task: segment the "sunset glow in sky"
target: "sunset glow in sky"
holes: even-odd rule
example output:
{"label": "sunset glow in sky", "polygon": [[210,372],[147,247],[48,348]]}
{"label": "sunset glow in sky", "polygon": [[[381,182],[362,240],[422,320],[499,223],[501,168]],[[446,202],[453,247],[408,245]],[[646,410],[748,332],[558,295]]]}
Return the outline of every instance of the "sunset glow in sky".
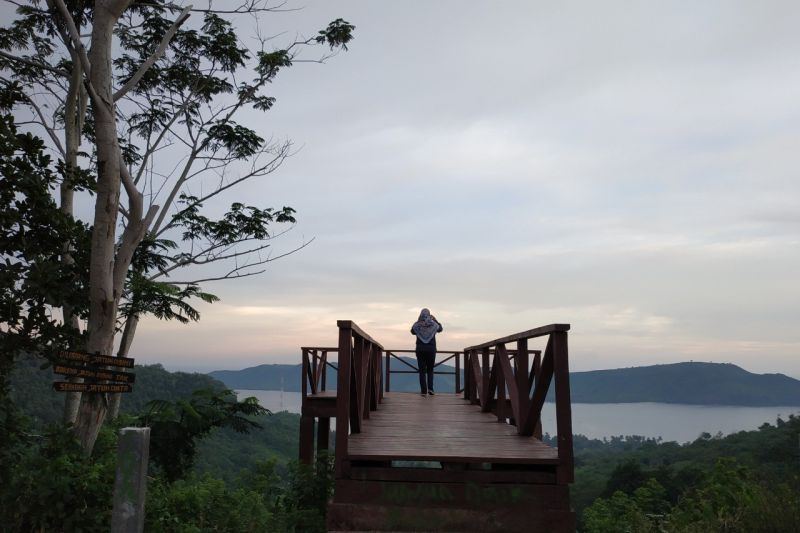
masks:
{"label": "sunset glow in sky", "polygon": [[[800,379],[800,6],[797,2],[603,2],[321,1],[305,2],[301,11],[267,15],[260,21],[262,34],[312,33],[339,16],[357,26],[351,48],[321,64],[297,64],[276,79],[274,110],[250,120],[263,137],[291,138],[299,150],[278,172],[223,199],[224,204],[239,198],[265,206],[291,206],[298,210],[298,227],[276,242],[275,254],[314,237],[305,250],[272,264],[263,276],[207,286],[223,301],[201,306],[202,322],[187,326],[148,319],[141,324],[131,353],[138,361],[187,370],[235,369],[265,363],[300,363],[300,346],[336,344],[336,319],[352,319],[388,348],[413,348],[408,329],[422,307],[429,307],[444,325],[439,348],[456,349],[549,323],[570,323],[570,369],[585,370],[694,360],[735,363],[753,372],[781,372]],[[253,19],[242,19],[240,38],[247,44],[256,32]]]}

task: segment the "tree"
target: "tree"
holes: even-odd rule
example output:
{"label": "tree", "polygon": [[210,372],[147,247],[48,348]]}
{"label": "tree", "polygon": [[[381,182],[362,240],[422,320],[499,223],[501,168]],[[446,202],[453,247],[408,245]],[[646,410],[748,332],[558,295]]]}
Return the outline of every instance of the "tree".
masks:
{"label": "tree", "polygon": [[175,402],[159,401],[150,402],[146,411],[140,418],[141,423],[152,428],[150,451],[151,460],[170,482],[185,477],[194,464],[197,440],[207,435],[212,429],[220,427],[229,427],[242,434],[261,426],[247,417],[267,414],[270,412],[259,405],[257,399],[252,397],[237,402],[235,392],[228,390],[219,391],[208,389],[196,390],[191,400],[180,400]]}
{"label": "tree", "polygon": [[16,355],[20,353],[46,350],[61,343],[76,342],[79,332],[62,323],[52,312],[53,307],[70,306],[85,316],[87,277],[75,265],[58,262],[63,242],[84,250],[88,241],[88,228],[62,212],[55,203],[51,194],[57,185],[58,173],[49,155],[45,152],[43,140],[29,133],[20,133],[12,116],[5,114],[0,117],[0,252],[4,264],[0,274],[0,322],[4,326],[0,338],[0,387],[4,391],[6,378]]}
{"label": "tree", "polygon": [[[88,310],[85,345],[88,352],[111,354],[116,331],[124,330],[119,355],[128,354],[140,315],[151,312],[162,318],[193,320],[198,316],[187,300],[194,298],[213,300],[198,284],[215,279],[233,279],[260,273],[262,265],[278,257],[265,254],[275,234],[267,228],[274,223],[294,223],[293,209],[258,208],[234,201],[227,213],[215,221],[203,213],[205,203],[244,181],[272,173],[290,153],[291,143],[267,141],[235,118],[243,113],[268,111],[275,102],[265,91],[280,71],[298,61],[299,50],[309,45],[324,44],[332,50],[345,49],[355,27],[338,18],[313,37],[270,50],[266,39],[260,39],[260,50],[252,51],[240,45],[232,23],[222,17],[245,13],[258,14],[274,10],[264,2],[249,0],[241,6],[224,12],[180,6],[161,1],[140,3],[129,0],[100,0],[90,3],[49,0],[44,3],[34,0],[20,8],[21,18],[0,34],[4,72],[3,89],[31,114],[31,122],[46,132],[62,161],[62,190],[72,191],[77,180],[94,182],[95,206],[87,264],[89,269]],[[108,410],[102,395],[88,394],[82,398],[74,428],[85,450],[89,452]],[[196,268],[230,260],[233,265],[223,274],[197,275]],[[165,279],[190,266],[196,277],[184,280]],[[54,119],[37,99],[39,94],[55,102]],[[201,12],[202,25],[183,29],[188,17]],[[68,264],[75,252],[65,242],[61,258]],[[178,154],[170,168],[163,168],[164,154]],[[79,170],[80,146],[85,146],[84,164],[93,171]],[[210,188],[200,187],[211,175],[216,181]],[[66,307],[63,315],[74,318],[73,309]],[[60,142],[61,131],[70,142]],[[89,34],[88,50],[82,40]],[[242,76],[252,68],[250,80]],[[62,209],[68,201],[62,193]]]}

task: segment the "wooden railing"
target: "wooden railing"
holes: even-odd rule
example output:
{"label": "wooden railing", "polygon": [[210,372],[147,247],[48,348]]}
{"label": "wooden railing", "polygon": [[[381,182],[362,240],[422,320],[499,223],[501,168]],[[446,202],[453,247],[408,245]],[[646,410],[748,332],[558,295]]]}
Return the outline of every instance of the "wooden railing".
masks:
{"label": "wooden railing", "polygon": [[370,411],[376,410],[379,403],[383,400],[382,345],[373,339],[352,321],[342,320],[336,322],[339,330],[336,418],[336,467],[337,475],[341,475],[344,461],[348,453],[348,433],[356,434],[361,432],[362,420],[369,418]]}
{"label": "wooden railing", "polygon": [[[386,392],[390,392],[391,374],[419,374],[419,367],[412,362],[409,362],[397,355],[405,353],[412,354],[416,354],[415,350],[386,350],[385,361],[385,375],[384,386]],[[455,376],[455,394],[463,392],[461,384],[461,359],[464,353],[456,351],[437,351],[436,355],[442,354],[446,357],[434,364],[434,374]],[[454,371],[440,370],[436,372],[436,367],[440,367],[452,359],[455,359],[455,366]],[[400,370],[392,369],[391,364],[392,359],[395,359],[411,370]]]}
{"label": "wooden railing", "polygon": [[327,391],[327,368],[331,368],[337,371],[337,366],[328,361],[328,354],[338,352],[338,348],[332,347],[302,347],[302,373],[303,379],[301,392],[304,399],[310,394],[314,395]]}
{"label": "wooden railing", "polygon": [[[475,404],[479,404],[484,412],[495,411],[499,420],[508,422],[516,426],[518,435],[541,437],[541,413],[551,382],[555,382],[556,430],[559,462],[563,468],[559,469],[561,482],[572,482],[574,469],[569,381],[567,332],[571,328],[568,324],[553,324],[465,348],[465,379],[464,398]],[[528,349],[529,340],[547,336],[547,342],[543,357],[541,351]],[[505,346],[510,343],[515,343],[512,350]]]}

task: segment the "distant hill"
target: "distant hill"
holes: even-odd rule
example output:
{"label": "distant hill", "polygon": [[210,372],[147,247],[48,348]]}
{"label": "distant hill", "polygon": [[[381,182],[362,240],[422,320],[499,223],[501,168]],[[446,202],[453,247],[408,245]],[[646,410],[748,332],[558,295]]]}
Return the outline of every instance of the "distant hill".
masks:
{"label": "distant hill", "polygon": [[[63,413],[64,393],[56,392],[52,389],[52,383],[55,379],[51,369],[40,369],[43,359],[30,356],[22,356],[17,359],[10,375],[11,395],[13,402],[38,426],[60,421]],[[205,388],[226,388],[223,383],[205,374],[166,371],[160,364],[153,365],[136,365],[133,371],[136,375],[133,392],[124,394],[121,404],[121,412],[140,412],[148,402],[155,399],[173,401],[185,398],[190,398],[194,390]],[[58,380],[64,379],[59,376]]]}
{"label": "distant hill", "polygon": [[[764,406],[800,406],[800,381],[781,374],[753,374],[733,364],[686,362],[681,363],[570,373],[572,401],[576,403],[624,403],[649,402],[712,405]],[[248,389],[300,391],[301,366],[273,364],[253,367],[235,371],[225,370],[210,372],[211,376],[233,389]],[[392,391],[414,392],[418,390],[417,376],[413,374],[393,374],[391,378]],[[454,391],[453,375],[436,375],[436,389],[442,392]],[[329,390],[335,389],[336,372],[329,368],[327,379]],[[410,370],[396,360],[391,368]],[[452,371],[453,367],[442,366],[445,371]],[[553,401],[552,387],[548,400]]]}
{"label": "distant hill", "polygon": [[[210,376],[224,383],[230,389],[283,390],[289,392],[300,392],[301,386],[302,365],[265,364],[240,370],[222,370],[210,372]],[[401,392],[411,392],[419,390],[418,377],[417,373],[407,374],[392,373],[391,378],[391,390]],[[454,391],[454,375],[436,374],[435,379],[436,389],[446,392]],[[327,371],[326,384],[328,390],[335,390],[337,377],[334,369],[328,367]],[[393,359],[392,370],[398,370],[411,371],[412,369]],[[454,372],[454,366],[441,365],[436,371]],[[412,359],[404,358],[407,362],[412,363]],[[412,364],[417,365],[415,359]]]}
{"label": "distant hill", "polygon": [[766,406],[791,406],[800,405],[800,381],[782,374],[753,374],[733,364],[686,362],[681,363],[570,373],[572,401],[578,403],[612,403],[651,402],[714,405]]}

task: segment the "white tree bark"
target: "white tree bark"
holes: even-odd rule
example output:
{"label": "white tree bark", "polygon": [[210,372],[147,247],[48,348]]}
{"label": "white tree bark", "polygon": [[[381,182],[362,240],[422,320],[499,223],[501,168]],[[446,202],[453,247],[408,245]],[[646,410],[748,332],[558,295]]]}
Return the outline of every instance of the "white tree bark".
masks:
{"label": "white tree bark", "polygon": [[[73,71],[69,80],[69,90],[66,98],[64,115],[65,131],[65,164],[68,176],[74,171],[78,169],[78,154],[85,117],[88,96],[83,87],[83,73],[77,55],[72,53]],[[65,424],[73,424],[77,416],[81,395],[78,391],[66,393],[63,420]],[[73,215],[74,190],[69,182],[65,181],[60,186],[60,209],[67,215]],[[64,306],[62,310],[65,322],[70,324],[75,329],[79,329],[80,325],[78,317],[74,315],[73,310],[70,306]],[[66,264],[73,264],[74,260],[68,243],[65,243],[62,255],[62,262]],[[70,382],[83,382],[82,378],[69,378]]]}
{"label": "white tree bark", "polygon": [[[98,0],[95,4],[89,55],[82,55],[83,47],[73,21],[69,17],[62,0],[58,0],[59,7],[68,24],[74,45],[79,54],[89,81],[89,90],[92,100],[95,125],[97,165],[96,198],[90,257],[90,301],[87,352],[108,355],[112,353],[118,304],[121,294],[121,281],[114,279],[120,270],[127,271],[135,242],[135,235],[141,232],[141,202],[137,213],[129,210],[130,216],[126,230],[127,238],[120,248],[119,254],[115,254],[117,217],[119,209],[122,167],[113,96],[112,44],[114,27],[131,0]],[[90,454],[107,413],[107,401],[104,394],[83,394],[74,428],[75,433],[85,453]]]}

